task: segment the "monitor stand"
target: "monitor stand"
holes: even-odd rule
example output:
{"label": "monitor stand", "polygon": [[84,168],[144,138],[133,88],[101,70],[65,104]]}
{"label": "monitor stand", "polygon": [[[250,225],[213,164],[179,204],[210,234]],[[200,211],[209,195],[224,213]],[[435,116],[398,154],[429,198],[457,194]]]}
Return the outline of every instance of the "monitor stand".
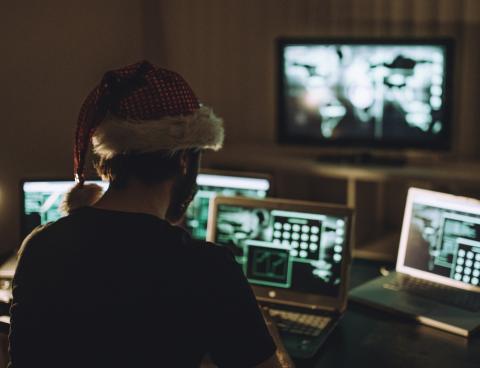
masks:
{"label": "monitor stand", "polygon": [[318,156],[316,161],[320,163],[342,164],[351,165],[379,166],[402,166],[406,165],[407,161],[405,157],[401,156],[394,156],[374,155],[369,152],[363,152],[359,153],[327,154]]}

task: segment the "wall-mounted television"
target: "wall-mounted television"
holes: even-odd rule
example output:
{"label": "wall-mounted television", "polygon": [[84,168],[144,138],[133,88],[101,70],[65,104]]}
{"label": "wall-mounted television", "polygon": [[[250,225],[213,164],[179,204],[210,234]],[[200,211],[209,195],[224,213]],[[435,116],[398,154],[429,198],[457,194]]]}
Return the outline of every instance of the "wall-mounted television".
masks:
{"label": "wall-mounted television", "polygon": [[278,141],[282,143],[315,145],[321,147],[335,146],[373,148],[448,150],[451,145],[453,127],[451,117],[452,105],[453,41],[448,39],[291,39],[281,38],[277,42],[278,78]]}

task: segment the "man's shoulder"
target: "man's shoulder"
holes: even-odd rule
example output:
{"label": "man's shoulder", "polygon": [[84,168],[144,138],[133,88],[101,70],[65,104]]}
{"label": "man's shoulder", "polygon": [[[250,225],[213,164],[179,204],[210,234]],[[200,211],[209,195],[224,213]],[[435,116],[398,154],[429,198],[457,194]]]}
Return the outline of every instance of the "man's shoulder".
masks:
{"label": "man's shoulder", "polygon": [[48,242],[49,244],[53,244],[49,241],[59,236],[59,234],[72,234],[71,227],[71,216],[66,216],[54,221],[39,225],[32,230],[23,240],[19,249],[18,255],[21,256],[28,249],[30,250],[34,248],[42,247],[41,244]]}
{"label": "man's shoulder", "polygon": [[229,262],[234,261],[233,255],[229,249],[211,242],[203,240],[198,240],[190,237],[190,245],[194,250],[197,254],[207,258],[213,262]]}
{"label": "man's shoulder", "polygon": [[20,247],[18,252],[19,256],[22,255],[27,247],[30,247],[30,244],[35,243],[36,243],[49,232],[49,230],[53,222],[52,222],[41,225],[40,225],[33,229],[23,240]]}

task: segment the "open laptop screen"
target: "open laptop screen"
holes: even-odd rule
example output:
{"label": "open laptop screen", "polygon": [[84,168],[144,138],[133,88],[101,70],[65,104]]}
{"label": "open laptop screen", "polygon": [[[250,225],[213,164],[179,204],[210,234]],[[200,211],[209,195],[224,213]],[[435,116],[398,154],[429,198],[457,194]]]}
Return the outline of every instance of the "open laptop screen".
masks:
{"label": "open laptop screen", "polygon": [[[59,208],[65,194],[71,187],[75,185],[75,181],[62,181],[58,180],[42,181],[34,180],[36,181],[23,181],[21,185],[22,197],[22,209],[21,213],[22,237],[28,235],[36,226],[55,221],[63,216]],[[85,183],[95,183],[101,185],[106,191],[108,183],[100,181],[88,181]]]}
{"label": "open laptop screen", "polygon": [[253,198],[266,198],[270,188],[270,180],[266,177],[258,177],[227,174],[200,173],[197,178],[198,191],[194,199],[187,210],[185,221],[185,226],[194,238],[205,241],[206,237],[210,199],[217,195],[233,197],[238,196]]}
{"label": "open laptop screen", "polygon": [[242,267],[250,283],[256,285],[286,289],[294,291],[337,297],[340,288],[342,271],[342,259],[345,255],[344,247],[348,246],[347,236],[348,217],[329,215],[316,212],[312,213],[295,210],[266,208],[220,203],[217,207],[214,221],[215,235],[214,242],[229,247],[233,252],[237,261]]}
{"label": "open laptop screen", "polygon": [[480,286],[480,202],[473,200],[441,193],[420,190],[412,188],[409,192],[399,254],[399,266],[409,271],[417,271],[417,276],[436,276],[435,281],[444,281],[455,286]]}

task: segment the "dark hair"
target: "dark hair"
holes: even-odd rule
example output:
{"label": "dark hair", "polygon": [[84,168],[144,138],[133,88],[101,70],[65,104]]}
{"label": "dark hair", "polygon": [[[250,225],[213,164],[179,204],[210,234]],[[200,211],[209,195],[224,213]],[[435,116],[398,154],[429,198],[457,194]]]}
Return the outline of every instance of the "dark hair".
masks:
{"label": "dark hair", "polygon": [[165,151],[159,151],[151,153],[131,154],[118,155],[108,159],[95,157],[94,162],[95,169],[101,178],[109,181],[112,188],[120,189],[125,187],[130,179],[134,178],[145,184],[156,184],[172,178],[180,172],[181,168],[181,156],[186,153],[190,161],[198,165],[200,151],[196,149],[191,149],[187,150],[181,150],[173,153]]}

